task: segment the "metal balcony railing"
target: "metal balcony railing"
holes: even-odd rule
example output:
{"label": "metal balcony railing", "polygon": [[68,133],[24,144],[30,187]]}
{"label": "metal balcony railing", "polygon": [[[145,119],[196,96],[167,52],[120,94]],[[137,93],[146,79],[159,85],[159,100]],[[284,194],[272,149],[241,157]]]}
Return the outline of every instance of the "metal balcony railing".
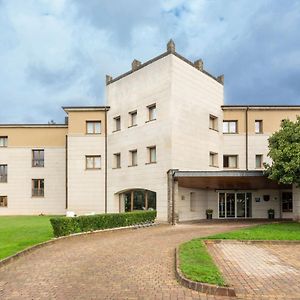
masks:
{"label": "metal balcony railing", "polygon": [[32,196],[37,197],[43,197],[44,195],[44,189],[42,188],[33,188],[32,191]]}
{"label": "metal balcony railing", "polygon": [[44,167],[44,159],[33,159],[32,162],[32,167]]}

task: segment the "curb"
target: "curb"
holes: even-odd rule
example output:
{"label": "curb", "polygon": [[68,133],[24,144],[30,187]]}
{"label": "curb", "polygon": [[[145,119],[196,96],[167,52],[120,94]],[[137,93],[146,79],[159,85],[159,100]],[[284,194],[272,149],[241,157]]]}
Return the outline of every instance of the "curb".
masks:
{"label": "curb", "polygon": [[178,248],[175,248],[175,275],[180,284],[188,288],[204,293],[212,295],[221,296],[225,296],[236,297],[236,295],[235,291],[233,287],[227,287],[219,286],[211,284],[199,282],[196,282],[188,279],[184,276],[179,268],[179,259]]}
{"label": "curb", "polygon": [[248,244],[258,244],[277,245],[283,245],[300,244],[300,240],[240,240],[228,239],[224,240],[220,239],[205,239],[207,240],[203,240],[206,245],[209,244],[217,244],[224,243],[237,244],[241,243]]}
{"label": "curb", "polygon": [[86,232],[75,233],[67,236],[57,237],[59,238],[53,238],[47,241],[39,243],[24,249],[16,253],[1,260],[0,261],[0,268],[29,253],[34,251],[35,250],[54,243],[65,239],[72,238],[85,235],[95,234],[103,232],[112,232],[121,230],[136,229],[148,227],[151,227],[161,225],[158,223],[154,223],[150,225],[133,225],[122,227],[112,228],[100,230],[98,230]]}

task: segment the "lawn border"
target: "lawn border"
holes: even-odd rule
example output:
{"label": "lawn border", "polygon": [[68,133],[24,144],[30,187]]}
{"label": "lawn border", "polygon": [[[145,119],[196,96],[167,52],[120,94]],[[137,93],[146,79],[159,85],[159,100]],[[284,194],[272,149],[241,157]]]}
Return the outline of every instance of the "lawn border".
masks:
{"label": "lawn border", "polygon": [[186,278],[183,274],[180,269],[179,251],[179,247],[175,248],[175,274],[176,278],[180,284],[188,288],[204,293],[212,295],[221,296],[227,296],[236,297],[235,289],[232,287],[220,286],[206,283],[193,281],[189,279]]}
{"label": "lawn border", "polygon": [[153,224],[140,225],[138,224],[122,227],[111,228],[99,230],[85,232],[81,232],[55,238],[55,237],[49,240],[30,246],[18,252],[0,260],[0,268],[1,268],[17,259],[38,249],[61,240],[75,237],[84,235],[95,234],[103,232],[110,232],[122,230],[136,229],[140,228],[149,227],[160,225],[159,223],[151,223]]}
{"label": "lawn border", "polygon": [[203,241],[206,245],[209,244],[229,243],[233,244],[237,243],[252,244],[260,244],[279,245],[285,245],[296,244],[300,244],[300,240],[251,240],[231,239],[203,239]]}

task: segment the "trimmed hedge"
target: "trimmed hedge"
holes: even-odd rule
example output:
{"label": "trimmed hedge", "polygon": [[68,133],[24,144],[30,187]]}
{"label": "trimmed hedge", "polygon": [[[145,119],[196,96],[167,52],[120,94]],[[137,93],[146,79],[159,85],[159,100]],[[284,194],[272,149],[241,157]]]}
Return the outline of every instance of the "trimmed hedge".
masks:
{"label": "trimmed hedge", "polygon": [[66,236],[74,233],[94,231],[97,230],[113,228],[122,227],[138,224],[146,222],[153,222],[156,217],[156,211],[138,211],[134,212],[120,213],[102,214],[85,216],[71,217],[59,217],[51,218],[50,221],[53,228],[53,232],[55,237]]}

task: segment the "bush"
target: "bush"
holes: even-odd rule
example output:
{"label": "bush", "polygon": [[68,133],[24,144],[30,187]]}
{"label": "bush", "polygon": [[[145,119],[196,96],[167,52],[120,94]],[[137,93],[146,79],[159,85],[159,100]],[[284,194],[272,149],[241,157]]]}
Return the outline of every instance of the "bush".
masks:
{"label": "bush", "polygon": [[56,237],[64,236],[69,235],[75,233],[92,231],[104,229],[121,227],[133,225],[146,222],[151,222],[155,220],[156,216],[156,211],[138,211],[134,212],[122,213],[105,214],[91,215],[87,216],[69,217],[59,217],[51,218],[50,221],[53,228],[53,232]]}

